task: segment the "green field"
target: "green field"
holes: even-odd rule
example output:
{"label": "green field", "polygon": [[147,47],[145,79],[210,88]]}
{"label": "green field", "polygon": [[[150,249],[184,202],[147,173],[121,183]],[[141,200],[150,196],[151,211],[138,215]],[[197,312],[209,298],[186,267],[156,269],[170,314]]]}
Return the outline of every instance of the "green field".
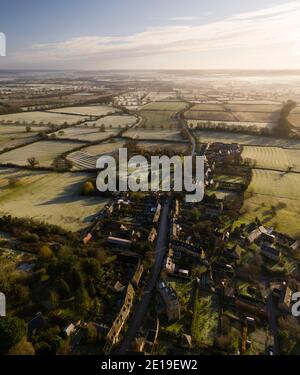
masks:
{"label": "green field", "polygon": [[244,146],[243,148],[242,157],[251,161],[256,167],[268,169],[275,169],[281,171],[285,171],[289,170],[300,172],[300,150],[289,149],[285,149],[278,147],[271,147],[249,146]]}
{"label": "green field", "polygon": [[242,215],[239,222],[252,222],[257,216],[265,226],[274,226],[276,230],[287,234],[296,238],[300,238],[299,216],[300,214],[300,191],[299,187],[300,181],[300,174],[296,173],[290,173],[253,169],[253,177],[245,195],[245,200],[244,205],[241,210]]}
{"label": "green field", "polygon": [[236,119],[231,113],[223,111],[204,111],[202,110],[198,111],[194,110],[190,110],[186,112],[185,113],[185,118],[191,120],[203,120],[224,121],[236,121]]}
{"label": "green field", "polygon": [[221,111],[221,112],[225,111],[225,109],[224,105],[220,104],[200,103],[202,104],[196,104],[189,110],[192,111]]}
{"label": "green field", "polygon": [[175,127],[177,124],[176,118],[176,114],[180,111],[188,107],[188,105],[184,102],[169,102],[154,102],[146,105],[139,111],[139,115],[143,118],[142,126],[148,129],[154,129],[158,128],[169,129]]}
{"label": "green field", "polygon": [[179,101],[156,101],[158,102],[153,102],[145,105],[140,109],[143,111],[147,110],[162,111],[167,111],[178,112],[188,107],[187,103]]}
{"label": "green field", "polygon": [[107,203],[107,199],[96,197],[85,197],[80,194],[83,183],[90,175],[83,173],[78,173],[74,174],[68,173],[51,173],[35,171],[25,171],[3,168],[0,171],[0,214],[10,214],[17,217],[28,217],[54,224],[59,225],[68,230],[75,231],[87,227],[100,209]]}
{"label": "green field", "polygon": [[193,317],[191,329],[192,337],[196,344],[206,346],[212,346],[217,333],[218,321],[218,314],[217,297],[214,295],[203,295],[198,290],[195,297],[195,301],[193,313]]}

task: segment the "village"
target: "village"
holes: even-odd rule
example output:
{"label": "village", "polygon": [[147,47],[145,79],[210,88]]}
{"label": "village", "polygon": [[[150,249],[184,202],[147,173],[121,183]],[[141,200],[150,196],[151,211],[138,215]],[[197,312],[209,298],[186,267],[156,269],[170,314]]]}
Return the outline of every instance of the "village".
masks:
{"label": "village", "polygon": [[[52,93],[46,88],[3,85],[2,92],[15,105],[22,105],[18,112],[5,105],[0,119],[3,136],[0,154],[1,181],[0,252],[0,285],[7,298],[8,317],[13,325],[18,325],[18,334],[12,341],[6,340],[0,351],[7,353],[66,355],[111,355],[120,354],[153,355],[219,354],[224,355],[264,355],[299,354],[299,317],[292,314],[293,294],[299,291],[300,246],[297,221],[298,141],[293,132],[286,138],[279,138],[266,127],[261,131],[254,119],[283,109],[294,110],[294,103],[279,103],[284,95],[269,90],[268,101],[279,101],[274,104],[255,104],[267,95],[264,91],[249,90],[247,96],[239,87],[205,88],[171,88],[163,81],[155,84],[136,81],[133,89],[117,79],[113,83],[63,79]],[[127,149],[126,159],[142,155],[149,164],[153,156],[204,158],[204,198],[190,203],[186,199],[187,189],[164,191],[158,183],[158,191],[119,191],[119,181],[114,192],[97,190],[97,158],[117,158],[121,148]],[[22,88],[28,97],[18,100],[15,93]],[[20,138],[6,135],[5,130],[20,133]],[[151,180],[149,165],[144,171],[146,181]],[[170,167],[171,183],[175,182],[174,167]],[[245,128],[241,116],[251,116]],[[235,117],[233,129],[227,129],[231,117]],[[26,101],[36,103],[29,108]],[[193,173],[200,167],[194,163]]]}

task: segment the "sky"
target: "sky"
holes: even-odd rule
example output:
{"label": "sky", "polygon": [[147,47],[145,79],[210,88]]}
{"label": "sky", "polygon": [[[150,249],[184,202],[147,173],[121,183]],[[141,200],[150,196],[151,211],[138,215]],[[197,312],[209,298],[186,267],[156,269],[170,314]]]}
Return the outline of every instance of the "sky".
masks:
{"label": "sky", "polygon": [[0,0],[0,32],[6,35],[6,57],[0,57],[0,69],[84,69],[88,70],[107,69],[300,69],[300,0],[213,0],[207,1],[193,0],[42,0]]}

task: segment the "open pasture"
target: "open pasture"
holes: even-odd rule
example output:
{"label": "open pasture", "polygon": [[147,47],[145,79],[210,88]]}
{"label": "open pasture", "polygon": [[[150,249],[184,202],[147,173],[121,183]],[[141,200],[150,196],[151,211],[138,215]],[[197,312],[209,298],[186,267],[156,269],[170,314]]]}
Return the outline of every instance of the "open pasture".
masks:
{"label": "open pasture", "polygon": [[176,112],[170,111],[160,111],[156,110],[154,111],[142,111],[141,110],[140,115],[143,119],[142,126],[148,129],[160,129],[167,129],[174,128],[177,126],[177,122],[175,118]]}
{"label": "open pasture", "polygon": [[250,145],[269,146],[291,148],[300,149],[300,140],[292,139],[280,139],[272,137],[259,136],[230,132],[214,131],[205,130],[201,131],[193,131],[200,143],[212,143],[216,142],[229,143],[238,143],[242,145]]}
{"label": "open pasture", "polygon": [[233,112],[258,112],[267,113],[278,112],[281,110],[282,106],[281,104],[233,104],[229,103],[231,104],[225,104],[225,108]]}
{"label": "open pasture", "polygon": [[257,216],[265,226],[272,226],[279,231],[296,238],[300,238],[299,216],[300,214],[300,174],[296,173],[289,173],[254,169],[252,179],[245,195],[245,201],[241,211],[242,216],[239,221],[247,223],[253,221]]}
{"label": "open pasture", "polygon": [[190,111],[221,111],[221,112],[225,111],[225,109],[224,105],[220,104],[216,104],[202,103],[198,103],[200,104],[196,104],[192,107],[191,107]]}
{"label": "open pasture", "polygon": [[111,106],[107,105],[99,105],[97,106],[86,106],[70,107],[66,107],[54,109],[49,111],[49,112],[54,113],[63,113],[76,115],[85,116],[103,116],[111,114],[117,112],[117,109]]}
{"label": "open pasture", "polygon": [[185,113],[185,118],[189,120],[206,120],[211,121],[209,120],[220,121],[235,121],[236,119],[230,112],[220,111],[209,111],[199,110],[201,111],[195,110],[190,110],[186,112]]}
{"label": "open pasture", "polygon": [[169,141],[167,140],[176,141],[182,141],[183,139],[179,131],[173,130],[169,130],[165,129],[163,130],[157,129],[153,130],[149,129],[135,128],[136,129],[131,129],[125,132],[124,136],[137,140],[141,139],[142,140]]}
{"label": "open pasture", "polygon": [[111,116],[106,116],[96,121],[88,121],[78,126],[79,127],[86,127],[91,128],[95,127],[98,128],[104,125],[105,128],[110,128],[117,129],[132,125],[137,121],[137,117],[130,115],[109,115]]}
{"label": "open pasture", "polygon": [[[75,231],[87,227],[95,216],[107,202],[106,198],[92,197],[85,197],[80,194],[83,184],[91,175],[84,173],[51,173],[36,171],[24,171],[4,168],[6,169],[0,169],[0,215],[9,214],[19,217],[27,217],[61,226],[68,230]],[[17,181],[16,185],[11,183],[12,180]]]}
{"label": "open pasture", "polygon": [[254,122],[271,123],[275,123],[278,121],[279,117],[279,112],[234,112],[234,116],[240,121],[249,122]]}
{"label": "open pasture", "polygon": [[109,137],[117,134],[117,130],[112,130],[102,131],[101,132],[99,128],[84,127],[74,126],[75,127],[70,127],[60,131],[55,132],[57,139],[71,139],[90,142],[88,141],[100,141]]}
{"label": "open pasture", "polygon": [[60,155],[67,151],[74,149],[82,144],[80,143],[69,141],[39,141],[28,145],[24,146],[14,150],[9,151],[0,155],[0,163],[4,164],[11,163],[22,166],[28,165],[27,159],[30,158],[35,157],[39,163],[40,166],[47,167],[51,166],[52,163],[55,158]]}
{"label": "open pasture", "polygon": [[153,101],[157,101],[171,99],[175,98],[176,93],[171,91],[169,92],[151,92],[147,95],[145,99],[148,100]]}
{"label": "open pasture", "polygon": [[176,113],[188,107],[187,103],[179,101],[163,101],[159,102],[154,102],[147,104],[142,107],[142,111],[150,110],[153,111],[173,111]]}
{"label": "open pasture", "polygon": [[300,150],[289,149],[285,149],[277,147],[269,147],[247,146],[243,147],[242,157],[252,161],[256,167],[270,169],[275,169],[281,171],[286,171],[288,170],[300,172]]}
{"label": "open pasture", "polygon": [[108,155],[118,151],[119,148],[123,146],[124,142],[122,141],[115,142],[109,142],[97,145],[95,145],[83,148],[79,151],[71,152],[67,157],[73,164],[73,169],[77,170],[88,169],[96,169],[96,164],[97,158],[102,155]]}
{"label": "open pasture", "polygon": [[142,142],[138,142],[137,145],[140,149],[148,151],[152,151],[163,148],[165,150],[171,150],[175,151],[175,150],[179,153],[183,153],[187,150],[188,146],[188,144],[182,143],[168,143],[167,141],[163,144],[155,142],[140,141]]}
{"label": "open pasture", "polygon": [[18,123],[32,126],[36,124],[41,125],[52,124],[57,125],[70,124],[74,124],[85,119],[81,116],[73,115],[68,115],[59,113],[51,112],[34,111],[32,112],[23,112],[11,114],[4,115],[0,115],[0,123]]}
{"label": "open pasture", "polygon": [[293,111],[288,117],[289,122],[295,127],[300,128],[300,112],[298,113],[297,113]]}
{"label": "open pasture", "polygon": [[94,145],[86,147],[81,150],[91,155],[95,156],[99,156],[105,154],[110,154],[116,151],[124,145],[125,141],[121,140],[120,140],[113,142],[114,141],[106,142],[102,143],[98,145]]}

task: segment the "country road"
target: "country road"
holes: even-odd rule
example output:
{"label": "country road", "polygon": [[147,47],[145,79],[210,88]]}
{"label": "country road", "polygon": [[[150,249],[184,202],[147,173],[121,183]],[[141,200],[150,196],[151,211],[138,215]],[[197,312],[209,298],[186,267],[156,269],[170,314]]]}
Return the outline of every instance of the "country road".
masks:
{"label": "country road", "polygon": [[[135,312],[129,324],[129,327],[125,338],[121,344],[117,354],[124,355],[129,348],[132,341],[137,334],[142,321],[146,314],[151,299],[152,293],[160,273],[164,257],[166,253],[168,241],[168,232],[170,204],[170,200],[168,199],[164,204],[160,220],[155,252],[155,262],[152,269],[151,274],[146,287],[143,292],[141,301],[137,304]],[[187,132],[189,135],[189,141],[191,144],[191,156],[195,155],[196,149],[196,141],[194,136],[188,128],[180,116],[180,114],[177,114],[177,120]]]}
{"label": "country road", "polygon": [[168,238],[169,211],[170,207],[169,198],[164,204],[162,211],[159,227],[158,234],[155,251],[155,260],[146,288],[144,289],[141,301],[137,305],[134,314],[130,321],[128,330],[126,336],[121,345],[119,349],[117,354],[125,354],[129,348],[132,341],[137,334],[142,321],[146,314],[150,302],[153,289],[154,288],[161,270],[164,257],[166,253]]}
{"label": "country road", "polygon": [[273,299],[272,294],[270,290],[268,290],[267,303],[266,305],[268,314],[269,323],[270,327],[270,331],[273,338],[273,349],[274,355],[279,355],[280,353],[279,344],[278,331],[276,317],[276,313]]}

